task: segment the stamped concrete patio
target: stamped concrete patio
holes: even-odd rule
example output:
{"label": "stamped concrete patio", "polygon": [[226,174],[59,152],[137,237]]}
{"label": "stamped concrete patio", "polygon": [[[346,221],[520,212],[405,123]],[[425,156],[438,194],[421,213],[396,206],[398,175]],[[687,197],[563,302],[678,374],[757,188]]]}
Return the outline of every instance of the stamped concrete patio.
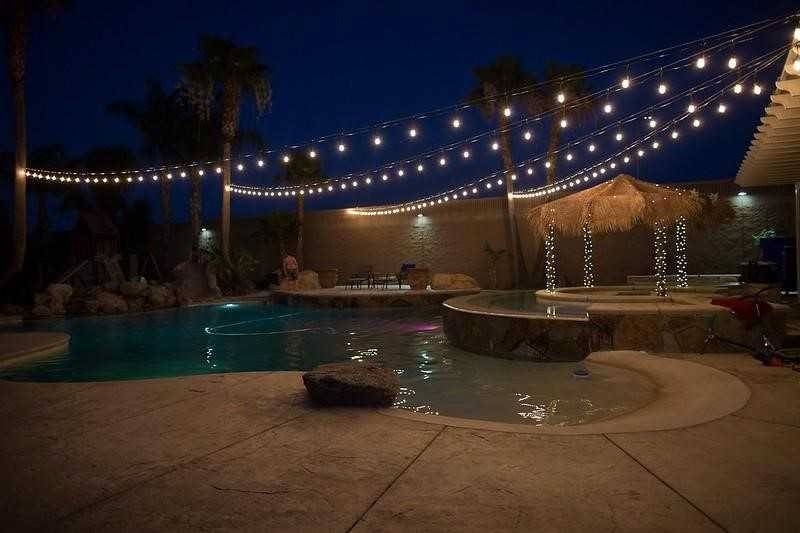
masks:
{"label": "stamped concrete patio", "polygon": [[748,405],[737,413],[699,426],[657,432],[568,436],[540,435],[458,428],[398,418],[373,410],[322,410],[308,405],[298,373],[249,373],[110,383],[40,384],[0,382],[0,480],[0,510],[3,529],[167,531],[186,530],[351,531],[800,531],[800,461],[796,458],[800,432],[800,372],[764,367],[744,355],[718,354],[702,357],[682,356],[738,375],[753,391]]}

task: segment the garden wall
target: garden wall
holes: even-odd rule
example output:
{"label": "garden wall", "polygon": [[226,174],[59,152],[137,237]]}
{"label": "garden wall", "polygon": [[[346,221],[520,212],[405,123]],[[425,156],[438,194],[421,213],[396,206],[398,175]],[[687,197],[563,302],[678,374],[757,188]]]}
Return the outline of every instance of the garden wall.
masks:
{"label": "garden wall", "polygon": [[[428,267],[434,272],[461,272],[475,277],[483,287],[487,286],[487,258],[483,248],[486,241],[495,249],[508,249],[504,224],[505,197],[454,201],[447,206],[425,210],[423,218],[409,214],[378,217],[356,216],[345,210],[307,211],[305,238],[306,267],[313,269],[339,268],[341,280],[367,266],[372,266],[375,271],[395,272],[404,261]],[[739,262],[756,258],[758,253],[753,235],[766,229],[773,229],[780,235],[793,237],[793,190],[789,187],[750,188],[748,196],[736,196],[738,188],[730,182],[715,182],[694,185],[704,193],[717,193],[731,203],[737,216],[733,222],[704,231],[688,229],[689,273],[739,273]],[[650,274],[652,270],[652,234],[641,228],[626,233],[595,237],[595,277],[598,283],[619,283],[625,281],[627,275]],[[246,250],[260,261],[257,277],[261,277],[278,266],[277,250],[266,246],[255,234],[259,226],[255,219],[236,219],[232,225],[233,248]],[[532,200],[516,200],[519,234],[529,283],[541,284],[542,274],[541,241],[525,220],[525,214],[534,204]],[[582,280],[582,239],[559,239],[557,243],[559,259],[558,266],[562,284],[580,284]],[[180,257],[188,256],[188,229],[182,226],[176,228],[175,253]],[[512,281],[507,257],[498,264],[499,288],[508,287]],[[306,208],[313,209],[313,202]]]}

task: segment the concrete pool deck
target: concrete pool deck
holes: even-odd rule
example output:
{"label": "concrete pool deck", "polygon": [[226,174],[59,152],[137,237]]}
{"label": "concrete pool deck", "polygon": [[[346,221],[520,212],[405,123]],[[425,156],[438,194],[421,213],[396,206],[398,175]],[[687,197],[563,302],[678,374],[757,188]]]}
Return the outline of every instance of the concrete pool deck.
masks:
{"label": "concrete pool deck", "polygon": [[745,355],[717,354],[702,356],[675,356],[735,374],[751,389],[751,396],[741,411],[692,427],[662,431],[581,435],[539,435],[453,427],[397,418],[375,410],[319,409],[308,404],[298,373],[248,373],[123,382],[34,384],[0,381],[0,480],[0,512],[4,529],[171,531],[182,530],[351,531],[797,531],[800,527],[800,462],[796,458],[800,436],[800,374],[785,368],[767,368]]}

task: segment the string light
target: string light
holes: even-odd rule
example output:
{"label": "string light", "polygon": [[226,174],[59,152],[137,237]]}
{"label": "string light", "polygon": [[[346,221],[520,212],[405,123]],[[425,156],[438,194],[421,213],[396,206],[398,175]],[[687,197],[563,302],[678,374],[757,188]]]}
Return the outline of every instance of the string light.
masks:
{"label": "string light", "polygon": [[523,136],[526,141],[530,141],[532,138],[532,134],[529,130],[524,132]]}
{"label": "string light", "polygon": [[727,108],[727,107],[724,103],[720,103],[717,108],[717,112],[721,114],[723,114],[726,112]]}
{"label": "string light", "polygon": [[696,106],[694,103],[690,103],[687,108],[687,112],[690,113],[690,114],[695,112],[696,110]]}
{"label": "string light", "polygon": [[731,56],[728,61],[727,64],[728,68],[732,70],[736,68],[738,64],[738,60],[735,56]]}
{"label": "string light", "polygon": [[696,68],[701,69],[705,68],[706,64],[706,60],[704,56],[701,56],[696,60],[695,64]]}
{"label": "string light", "polygon": [[606,103],[603,108],[604,113],[609,114],[613,111],[613,107],[611,103]]}
{"label": "string light", "polygon": [[658,86],[658,93],[662,95],[666,93],[668,88],[667,89],[667,85],[664,83],[660,83]]}
{"label": "string light", "polygon": [[757,83],[753,85],[753,94],[758,95],[760,95],[762,91],[762,88],[760,84]]}
{"label": "string light", "polygon": [[339,152],[345,152],[346,150],[346,145],[343,143],[339,143],[337,148]]}
{"label": "string light", "polygon": [[492,150],[496,150],[495,151],[499,149],[499,143],[496,141],[494,141],[491,146]]}
{"label": "string light", "polygon": [[553,293],[556,289],[557,284],[556,269],[555,227],[554,220],[551,220],[547,227],[545,242],[545,269],[546,287],[547,291]]}
{"label": "string light", "polygon": [[556,98],[557,102],[562,104],[565,102],[566,98],[564,93],[563,92],[559,92]]}
{"label": "string light", "polygon": [[457,119],[453,119],[452,123],[452,127],[456,129],[458,129],[461,125],[461,124],[460,120],[456,118]]}
{"label": "string light", "polygon": [[376,146],[380,146],[382,142],[382,138],[379,136],[375,136],[373,139],[373,144]]}
{"label": "string light", "polygon": [[627,89],[630,87],[631,83],[630,78],[628,77],[626,77],[621,80],[621,84],[620,84],[622,89]]}
{"label": "string light", "polygon": [[655,254],[655,269],[656,291],[657,296],[666,297],[668,293],[666,281],[667,269],[667,253],[666,251],[667,239],[665,227],[663,221],[657,221],[654,226],[655,240],[654,248]]}
{"label": "string light", "polygon": [[284,155],[282,159],[282,160],[284,164],[288,164],[290,161],[290,156],[288,155]]}
{"label": "string light", "polygon": [[417,130],[414,128],[410,128],[408,131],[408,133],[409,137],[413,138],[417,136]]}
{"label": "string light", "polygon": [[584,247],[583,251],[584,255],[584,276],[583,281],[584,287],[594,287],[593,247],[593,236],[591,224],[591,213],[589,212],[582,226],[583,242]]}
{"label": "string light", "polygon": [[505,117],[509,117],[512,115],[512,111],[510,107],[505,107],[503,111],[503,113]]}
{"label": "string light", "polygon": [[568,126],[568,122],[565,117],[560,120],[560,126],[562,129],[567,127]]}
{"label": "string light", "polygon": [[677,219],[675,226],[675,246],[676,286],[683,288],[688,287],[687,258],[687,226],[685,217],[682,216]]}
{"label": "string light", "polygon": [[733,89],[734,93],[739,94],[742,92],[743,88],[741,84],[739,83],[738,83],[734,85]]}

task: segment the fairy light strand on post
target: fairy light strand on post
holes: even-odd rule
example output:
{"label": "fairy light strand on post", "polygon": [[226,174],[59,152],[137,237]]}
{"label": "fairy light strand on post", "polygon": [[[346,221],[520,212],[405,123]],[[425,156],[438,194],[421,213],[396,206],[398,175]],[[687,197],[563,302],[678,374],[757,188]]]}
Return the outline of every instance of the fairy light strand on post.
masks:
{"label": "fairy light strand on post", "polygon": [[583,281],[584,287],[594,287],[594,281],[593,248],[593,236],[591,220],[591,214],[588,212],[587,219],[583,222],[582,229],[583,236],[584,272],[584,276]]}
{"label": "fairy light strand on post", "polygon": [[666,297],[668,294],[666,279],[667,271],[667,232],[663,221],[657,221],[654,226],[654,236],[655,240],[654,244],[655,266],[655,283],[657,296]]}
{"label": "fairy light strand on post", "polygon": [[687,260],[687,226],[685,217],[681,216],[677,220],[675,224],[675,248],[676,286],[683,288],[688,287]]}
{"label": "fairy light strand on post", "polygon": [[556,256],[555,239],[556,233],[554,221],[552,218],[547,227],[545,242],[545,265],[546,287],[548,292],[555,292],[557,285],[556,262]]}

